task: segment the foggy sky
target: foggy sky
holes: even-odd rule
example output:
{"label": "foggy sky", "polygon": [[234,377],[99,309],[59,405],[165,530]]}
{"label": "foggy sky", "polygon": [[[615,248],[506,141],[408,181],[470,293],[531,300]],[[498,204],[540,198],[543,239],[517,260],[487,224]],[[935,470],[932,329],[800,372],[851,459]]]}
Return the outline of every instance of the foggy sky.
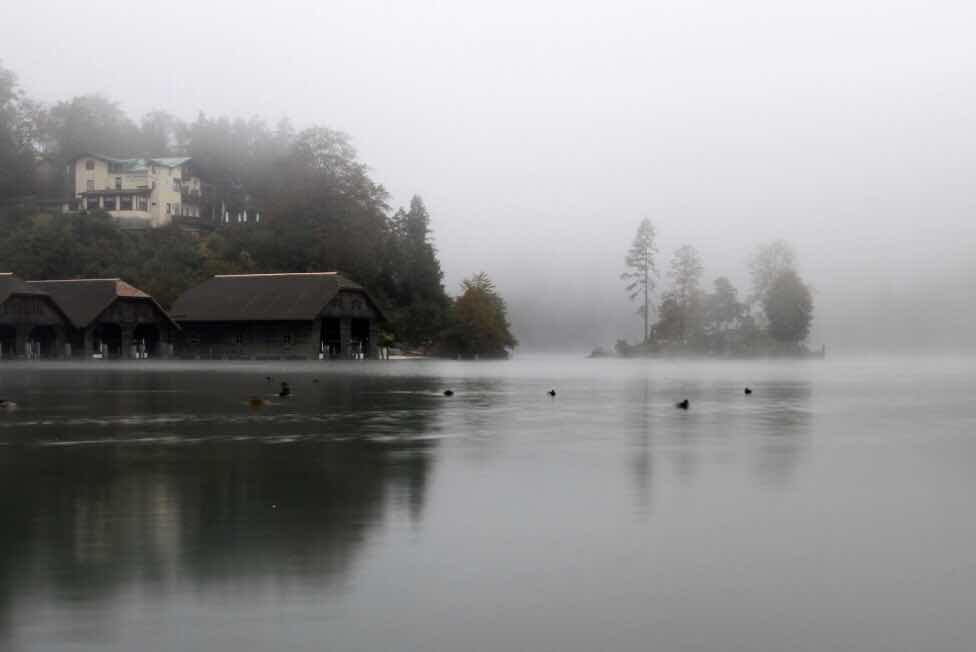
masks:
{"label": "foggy sky", "polygon": [[639,335],[640,325],[617,277],[640,218],[650,217],[659,231],[662,271],[676,246],[693,243],[704,256],[707,282],[724,273],[747,293],[746,258],[757,242],[783,237],[797,247],[801,274],[816,288],[813,343],[841,348],[958,345],[970,337],[976,266],[973,262],[976,152],[976,5],[966,2],[833,0],[798,3],[775,0],[630,2],[500,1],[188,2],[149,5],[51,0],[42,4],[6,3],[0,11],[0,62],[17,73],[27,94],[48,102],[97,91],[119,101],[134,118],[159,107],[191,120],[198,112],[322,124],[348,132],[375,178],[391,191],[394,207],[420,193],[428,205],[449,291],[465,276],[484,269],[494,278],[510,305],[516,334],[527,347],[589,347]]}

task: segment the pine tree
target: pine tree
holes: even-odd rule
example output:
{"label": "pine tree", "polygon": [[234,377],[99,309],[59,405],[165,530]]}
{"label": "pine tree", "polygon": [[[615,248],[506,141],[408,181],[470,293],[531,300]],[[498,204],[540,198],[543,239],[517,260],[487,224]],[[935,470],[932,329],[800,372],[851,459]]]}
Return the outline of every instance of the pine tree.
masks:
{"label": "pine tree", "polygon": [[657,274],[655,259],[657,249],[655,241],[656,235],[655,229],[649,218],[644,218],[640,224],[633,242],[625,259],[626,266],[632,271],[622,273],[620,278],[627,282],[626,290],[629,295],[631,301],[640,299],[641,303],[636,313],[643,317],[643,342],[647,342],[649,338],[649,318],[650,296],[655,287],[655,278]]}
{"label": "pine tree", "polygon": [[429,212],[420,196],[414,196],[407,211],[400,208],[391,220],[392,242],[390,257],[395,268],[391,273],[390,294],[396,309],[396,332],[399,339],[408,345],[424,345],[434,340],[444,326],[449,306],[449,301],[443,286],[443,274],[431,236]]}

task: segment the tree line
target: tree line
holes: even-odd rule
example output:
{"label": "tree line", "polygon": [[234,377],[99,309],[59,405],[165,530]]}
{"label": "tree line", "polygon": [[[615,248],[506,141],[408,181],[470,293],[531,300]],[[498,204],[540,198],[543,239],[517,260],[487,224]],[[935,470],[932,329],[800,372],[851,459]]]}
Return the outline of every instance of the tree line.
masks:
{"label": "tree line", "polygon": [[[368,289],[390,316],[388,341],[447,355],[501,355],[516,344],[509,330],[504,302],[492,285],[471,277],[456,300],[447,294],[425,204],[419,196],[395,211],[388,205],[389,195],[360,159],[348,135],[321,125],[298,130],[285,118],[272,127],[263,121],[199,115],[190,123],[159,109],[135,122],[116,103],[100,95],[80,96],[48,106],[24,96],[13,73],[0,66],[0,227],[6,235],[0,243],[0,268],[30,279],[120,276],[147,290],[166,307],[186,289],[217,273],[340,271]],[[67,164],[87,152],[119,157],[188,156],[206,188],[204,203],[219,204],[222,212],[261,211],[261,223],[230,223],[197,235],[173,226],[147,230],[121,230],[105,212],[63,215],[38,199],[68,196]],[[490,305],[490,315],[473,319],[466,304]]]}
{"label": "tree line", "polygon": [[[795,251],[786,241],[778,240],[759,245],[748,264],[752,283],[752,293],[743,300],[730,280],[723,275],[715,279],[710,292],[701,287],[704,268],[702,257],[694,246],[686,244],[679,247],[672,256],[666,276],[669,283],[655,306],[652,299],[658,284],[656,231],[652,222],[645,218],[639,225],[635,238],[625,258],[626,271],[622,275],[630,299],[639,303],[637,313],[642,317],[643,339],[634,346],[622,340],[617,343],[617,352],[626,355],[653,353],[701,353],[719,355],[783,354],[804,354],[813,316],[812,291],[797,272]],[[650,319],[653,311],[657,320]]]}

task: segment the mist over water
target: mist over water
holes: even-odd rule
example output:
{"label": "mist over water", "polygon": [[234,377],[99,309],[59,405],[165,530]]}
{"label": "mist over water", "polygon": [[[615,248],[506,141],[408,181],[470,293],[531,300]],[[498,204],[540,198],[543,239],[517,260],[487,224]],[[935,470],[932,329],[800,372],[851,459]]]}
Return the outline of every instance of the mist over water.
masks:
{"label": "mist over water", "polygon": [[[0,7],[0,137],[0,208],[37,203],[8,226],[0,269],[30,280],[112,269],[166,304],[213,272],[343,271],[389,305],[406,351],[445,337],[451,293],[482,270],[493,316],[505,300],[517,349],[507,361],[285,362],[5,362],[0,367],[0,650],[14,652],[313,650],[461,650],[970,651],[976,648],[976,523],[971,515],[976,486],[976,302],[976,185],[976,4],[959,0],[841,0],[471,1],[282,0],[274,3],[173,0],[163,5],[48,0]],[[75,213],[51,220],[41,193],[83,142],[124,143],[134,132],[176,142],[179,123],[201,125],[194,161],[210,161],[228,197],[289,227],[249,242],[246,219],[202,238],[118,238],[115,252]],[[721,275],[731,280],[733,309],[753,294],[748,262],[761,244],[782,240],[794,249],[800,290],[812,289],[813,327],[790,339],[687,293],[678,330],[649,338],[620,277],[642,218],[656,229],[657,265],[650,322],[677,281],[667,276],[674,251],[689,244],[701,255],[704,294]],[[119,103],[132,132],[95,141],[82,106],[57,130],[52,106],[91,93]],[[346,132],[358,158],[336,132],[315,130],[310,159],[294,158],[295,135],[314,125]],[[623,338],[634,358],[582,358]],[[188,155],[180,152],[95,152],[107,156]],[[802,359],[823,346],[825,360]],[[786,354],[795,359],[731,359]]]}
{"label": "mist over water", "polygon": [[[4,365],[0,393],[19,406],[0,414],[0,643],[4,650],[341,649],[648,649],[970,649],[976,636],[969,614],[976,577],[970,560],[976,529],[968,515],[973,482],[976,373],[971,358],[865,358],[801,362],[678,362],[531,357],[499,363],[278,364]],[[267,376],[290,381],[294,398],[277,401]],[[246,405],[250,395],[267,396],[271,404],[256,410]],[[688,412],[673,407],[681,397],[691,400]]]}

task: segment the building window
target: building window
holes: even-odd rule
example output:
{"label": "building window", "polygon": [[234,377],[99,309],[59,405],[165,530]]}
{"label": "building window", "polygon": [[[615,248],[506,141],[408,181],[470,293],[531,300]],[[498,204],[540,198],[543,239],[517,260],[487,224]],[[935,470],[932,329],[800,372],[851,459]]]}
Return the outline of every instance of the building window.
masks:
{"label": "building window", "polygon": [[122,177],[116,177],[115,180],[115,189],[117,190],[121,190],[122,188]]}
{"label": "building window", "polygon": [[148,200],[146,196],[141,196],[137,198],[137,206],[138,210],[144,211],[148,211]]}
{"label": "building window", "polygon": [[292,343],[292,336],[289,334],[285,335],[284,334],[283,341],[286,346],[287,345],[291,345]]}
{"label": "building window", "polygon": [[173,191],[178,192],[180,192],[181,189],[180,184],[180,180],[175,178],[172,181],[172,185]]}
{"label": "building window", "polygon": [[88,210],[95,210],[99,208],[99,202],[97,197],[87,197],[85,200],[85,208]]}
{"label": "building window", "polygon": [[168,215],[172,214],[172,207],[170,203],[166,203],[166,214]]}
{"label": "building window", "polygon": [[91,179],[87,180],[86,188],[88,192],[93,192],[95,189],[95,181]]}
{"label": "building window", "polygon": [[88,159],[85,164],[85,169],[90,171],[94,170],[95,164],[94,160]]}
{"label": "building window", "polygon": [[238,345],[242,345],[244,342],[244,336],[239,334],[235,336],[235,343]]}
{"label": "building window", "polygon": [[125,211],[129,211],[133,210],[133,197],[130,195],[120,195],[120,205],[119,210]]}

